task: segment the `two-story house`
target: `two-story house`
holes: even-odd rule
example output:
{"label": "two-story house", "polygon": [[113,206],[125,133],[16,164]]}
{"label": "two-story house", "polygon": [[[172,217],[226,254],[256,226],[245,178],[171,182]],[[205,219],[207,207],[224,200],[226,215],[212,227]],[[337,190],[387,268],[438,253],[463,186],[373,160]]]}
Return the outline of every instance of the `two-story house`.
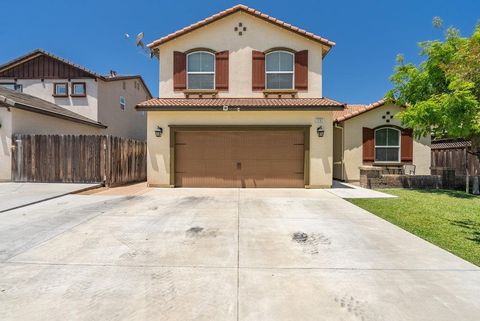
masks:
{"label": "two-story house", "polygon": [[0,181],[11,179],[12,138],[14,134],[110,135],[141,140],[146,140],[146,115],[135,110],[136,104],[152,97],[142,78],[138,75],[128,76],[120,76],[113,73],[107,76],[100,75],[85,68],[41,50],[36,50],[0,66]]}
{"label": "two-story house", "polygon": [[101,133],[141,140],[146,140],[145,126],[146,122],[146,115],[135,111],[135,104],[153,97],[140,75],[118,75],[113,71],[108,75],[101,75],[86,68],[42,50],[38,49],[25,55],[15,59],[0,66],[0,86],[18,91],[50,102],[77,114],[88,118],[95,122],[99,122],[107,126]]}
{"label": "two-story house", "polygon": [[[148,179],[149,186],[174,187],[299,187],[315,188],[331,186],[334,172],[334,127],[342,126],[333,118],[344,114],[347,105],[325,97],[322,90],[323,75],[322,68],[323,60],[336,43],[242,5],[238,5],[149,43],[149,47],[160,62],[160,98],[148,100],[136,106],[138,110],[147,111]],[[336,141],[348,140],[341,131]],[[339,144],[342,156],[345,144]],[[349,133],[360,137],[363,133]]]}

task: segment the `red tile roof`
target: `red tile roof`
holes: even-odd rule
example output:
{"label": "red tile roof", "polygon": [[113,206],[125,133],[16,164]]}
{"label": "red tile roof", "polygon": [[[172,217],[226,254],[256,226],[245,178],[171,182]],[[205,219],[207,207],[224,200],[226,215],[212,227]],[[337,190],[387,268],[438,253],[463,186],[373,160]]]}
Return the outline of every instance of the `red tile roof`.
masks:
{"label": "red tile roof", "polygon": [[354,117],[364,113],[371,110],[382,106],[387,102],[383,99],[368,105],[364,105],[350,104],[346,105],[345,109],[340,111],[335,111],[334,114],[334,121],[338,123]]}
{"label": "red tile roof", "polygon": [[335,46],[334,42],[292,25],[270,16],[247,6],[240,4],[220,12],[205,19],[181,29],[148,44],[148,48],[152,48],[167,42],[199,28],[237,12],[242,11],[273,24],[305,37],[329,47],[324,56],[331,47]]}
{"label": "red tile roof", "polygon": [[138,104],[136,108],[142,110],[222,110],[225,105],[230,109],[255,110],[336,110],[343,109],[345,105],[339,102],[326,98],[156,98]]}

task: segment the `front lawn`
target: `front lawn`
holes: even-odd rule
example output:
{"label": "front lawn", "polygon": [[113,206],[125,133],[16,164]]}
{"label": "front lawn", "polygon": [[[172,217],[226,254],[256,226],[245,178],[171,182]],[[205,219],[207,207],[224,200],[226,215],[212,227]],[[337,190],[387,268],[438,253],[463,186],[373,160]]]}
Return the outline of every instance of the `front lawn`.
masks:
{"label": "front lawn", "polygon": [[480,266],[480,197],[470,195],[463,192],[440,190],[418,190],[396,189],[384,189],[383,192],[398,196],[398,198],[393,199],[348,199],[352,203],[363,208],[408,231],[479,266]]}

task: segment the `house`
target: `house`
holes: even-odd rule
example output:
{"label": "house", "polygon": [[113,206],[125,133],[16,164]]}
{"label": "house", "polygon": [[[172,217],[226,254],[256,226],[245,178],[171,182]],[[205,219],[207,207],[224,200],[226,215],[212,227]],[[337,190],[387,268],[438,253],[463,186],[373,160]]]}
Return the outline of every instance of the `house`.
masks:
{"label": "house", "polygon": [[358,182],[360,178],[359,167],[372,165],[384,167],[386,172],[397,173],[401,171],[405,165],[411,165],[409,171],[413,171],[418,175],[429,175],[431,159],[430,137],[417,138],[413,137],[412,130],[403,127],[395,115],[403,110],[403,107],[387,103],[384,99],[368,105],[347,105],[344,110],[334,112],[333,178],[349,182]]}
{"label": "house", "polygon": [[0,66],[0,181],[8,181],[11,177],[11,168],[12,140],[13,134],[87,134],[110,135],[142,140],[146,140],[146,115],[136,112],[134,108],[137,103],[153,97],[140,76],[120,76],[113,73],[108,76],[102,76],[85,68],[41,50],[36,50],[28,54]]}
{"label": "house", "polygon": [[85,134],[93,135],[98,134],[103,134],[107,127],[106,125],[79,114],[75,113],[68,109],[31,95],[5,88],[0,86],[0,181],[9,181],[11,178],[11,172],[12,144],[12,140],[13,134],[70,134],[74,135]]}
{"label": "house", "polygon": [[137,103],[153,97],[140,75],[118,75],[112,71],[108,76],[100,75],[82,66],[73,63],[42,50],[38,49],[25,55],[15,59],[0,66],[0,86],[22,92],[42,99],[107,126],[101,133],[140,140],[146,140],[145,126],[147,117],[142,113],[137,113],[134,108]]}
{"label": "house", "polygon": [[[316,188],[331,187],[335,170],[334,151],[352,163],[343,168],[350,170],[363,164],[361,152],[350,154],[349,146],[356,144],[359,136],[362,150],[362,127],[347,127],[355,121],[342,122],[334,118],[350,108],[346,105],[324,96],[322,88],[323,77],[322,64],[335,43],[243,5],[238,5],[154,41],[148,45],[152,52],[160,60],[160,98],[148,100],[137,105],[137,110],[147,112],[148,182],[150,186],[167,187],[297,187]],[[357,120],[373,118],[377,111],[372,111]],[[378,127],[373,121],[364,126],[373,129]],[[347,126],[343,134],[339,129],[342,125]],[[342,147],[335,146],[343,141],[347,143]],[[369,159],[368,164],[379,163]],[[344,135],[352,135],[351,140]],[[350,179],[344,174],[343,179]]]}

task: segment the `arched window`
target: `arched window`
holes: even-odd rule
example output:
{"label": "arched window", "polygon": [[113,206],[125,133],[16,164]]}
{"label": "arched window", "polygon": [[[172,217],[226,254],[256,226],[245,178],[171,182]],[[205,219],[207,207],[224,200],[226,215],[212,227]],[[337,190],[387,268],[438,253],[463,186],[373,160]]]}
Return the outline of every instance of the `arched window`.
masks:
{"label": "arched window", "polygon": [[198,51],[187,54],[187,89],[215,89],[215,56],[213,53],[205,51]]}
{"label": "arched window", "polygon": [[384,127],[375,130],[375,162],[400,162],[400,140],[401,134],[400,130],[395,128],[389,127]]}
{"label": "arched window", "polygon": [[266,54],[266,89],[293,89],[294,83],[294,54],[290,52],[286,51],[274,51]]}

